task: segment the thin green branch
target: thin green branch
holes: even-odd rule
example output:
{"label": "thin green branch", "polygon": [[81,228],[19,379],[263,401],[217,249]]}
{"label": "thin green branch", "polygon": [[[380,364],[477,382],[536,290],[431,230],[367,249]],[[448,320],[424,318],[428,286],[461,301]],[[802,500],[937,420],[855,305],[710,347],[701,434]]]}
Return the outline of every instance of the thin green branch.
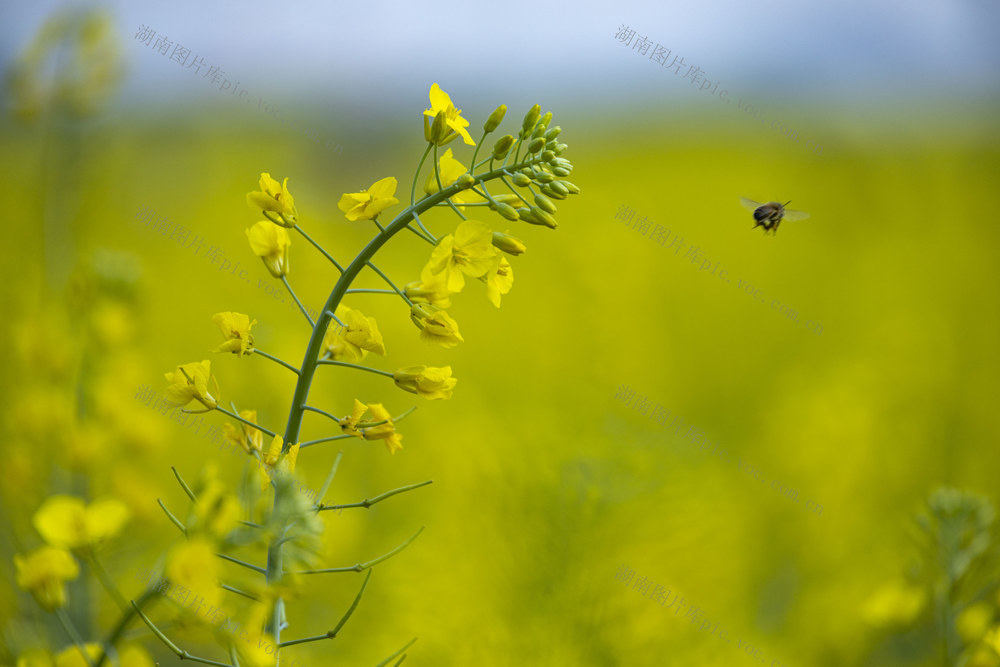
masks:
{"label": "thin green branch", "polygon": [[332,436],[300,443],[300,451],[307,447],[332,441],[358,437],[359,436],[348,434],[342,434],[340,435]]}
{"label": "thin green branch", "polygon": [[278,645],[278,649],[293,645],[326,639],[334,639],[347,621],[355,611],[364,593],[373,570],[369,570],[356,597],[341,619],[333,629],[322,635],[284,642]]}
{"label": "thin green branch", "polygon": [[183,479],[176,467],[172,466],[171,465],[171,469],[182,488],[186,494],[192,502],[196,502],[197,498],[193,492]]}
{"label": "thin green branch", "polygon": [[215,665],[219,667],[234,667],[229,663],[223,663],[203,658],[193,655],[178,647],[165,636],[139,608],[133,601],[132,605],[139,616],[155,635],[174,653],[182,660],[190,660],[204,664]]}
{"label": "thin green branch", "polygon": [[[440,177],[438,158],[437,145],[435,143],[434,148],[434,172],[437,182],[439,190],[444,190]],[[462,212],[453,202],[450,196],[444,200],[458,216],[464,221],[468,219]]]}
{"label": "thin green branch", "polygon": [[369,261],[367,262],[368,266],[379,274],[395,291],[398,295],[406,301],[408,305],[412,306],[413,302],[395,285],[389,277]]}
{"label": "thin green branch", "polygon": [[244,418],[235,412],[231,412],[218,406],[216,409],[232,418],[265,434],[273,438],[278,434],[266,428],[252,422]]}
{"label": "thin green branch", "polygon": [[187,530],[186,526],[169,511],[166,507],[162,500],[158,498],[157,502],[170,521],[186,536],[187,534]]}
{"label": "thin green branch", "polygon": [[64,608],[57,608],[55,611],[57,617],[67,634],[87,663],[91,667],[97,667],[85,648],[83,640],[66,612]]}
{"label": "thin green branch", "polygon": [[158,596],[156,589],[152,587],[145,590],[139,597],[137,602],[133,600],[127,611],[121,617],[116,625],[102,643],[101,653],[98,657],[95,667],[100,667],[108,659],[107,648],[114,646],[123,635],[128,625],[136,615],[136,605],[141,608],[150,600]]}
{"label": "thin green branch", "polygon": [[253,352],[273,361],[281,365],[297,374],[299,373],[299,369],[286,362],[257,348],[253,348]]}
{"label": "thin green branch", "polygon": [[[418,640],[414,638],[400,649],[381,662],[374,667],[384,667],[392,660],[396,657],[403,653]],[[397,665],[400,663],[396,663]]]}
{"label": "thin green branch", "polygon": [[318,570],[301,571],[299,574],[318,574],[329,573],[354,572],[360,572],[384,561],[399,553],[415,540],[424,529],[423,525],[416,533],[403,543],[391,551],[379,557],[365,563],[360,563],[353,566],[341,568],[333,568]]}
{"label": "thin green branch", "polygon": [[301,302],[290,285],[285,275],[281,275],[281,280],[287,289],[300,310],[307,320],[311,328],[315,328],[315,323],[312,319],[307,310]]}
{"label": "thin green branch", "polygon": [[302,410],[314,412],[325,416],[335,421],[340,426],[340,419],[337,417],[321,409],[313,407],[314,406],[303,405]]}
{"label": "thin green branch", "polygon": [[352,508],[368,508],[375,504],[395,495],[419,488],[433,483],[433,480],[426,481],[406,486],[390,491],[384,493],[371,499],[366,499],[357,503],[327,506],[320,503],[318,511]]}
{"label": "thin green branch", "polygon": [[265,568],[260,567],[235,558],[221,553],[216,553],[217,556],[224,559],[252,570],[261,574],[265,574],[266,572]]}
{"label": "thin green branch", "polygon": [[392,373],[352,363],[333,360],[320,360],[317,364],[324,365],[341,366],[363,370],[381,375],[392,378],[396,377]]}
{"label": "thin green branch", "polygon": [[96,575],[105,589],[122,611],[129,610],[129,605],[118,589],[113,580],[100,562],[95,554],[91,552],[88,559]]}
{"label": "thin green branch", "polygon": [[390,294],[395,295],[398,293],[394,290],[381,289],[369,288],[355,288],[347,290],[346,294],[370,293],[377,294]]}
{"label": "thin green branch", "polygon": [[330,487],[337,471],[343,455],[343,449],[337,455],[329,473],[324,483],[320,489],[317,496],[317,509],[322,506],[322,501]]}
{"label": "thin green branch", "polygon": [[247,598],[259,602],[260,598],[250,593],[243,591],[232,586],[226,584],[220,583],[221,588],[230,592],[232,592]]}
{"label": "thin green branch", "polygon": [[295,229],[308,241],[328,259],[338,270],[342,274],[344,270],[342,266],[323,248],[315,241],[300,227],[296,223]]}

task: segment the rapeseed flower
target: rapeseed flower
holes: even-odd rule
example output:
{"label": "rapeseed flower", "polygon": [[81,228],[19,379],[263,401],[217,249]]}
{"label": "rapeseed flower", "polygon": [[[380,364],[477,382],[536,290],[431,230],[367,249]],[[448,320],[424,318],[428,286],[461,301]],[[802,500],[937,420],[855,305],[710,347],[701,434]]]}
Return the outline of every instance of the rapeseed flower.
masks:
{"label": "rapeseed flower", "polygon": [[[195,400],[202,404],[208,411],[216,409],[218,400],[208,392],[208,383],[210,376],[210,363],[207,359],[200,362],[193,362],[177,367],[174,372],[164,374],[170,384],[164,392],[164,399],[175,406],[184,408],[190,401]],[[216,381],[216,393],[219,393]]]}
{"label": "rapeseed flower", "polygon": [[245,314],[226,311],[215,314],[212,318],[226,338],[226,342],[214,351],[219,352],[231,352],[240,356],[244,356],[253,353],[253,336],[249,329],[258,321],[252,320]]}
{"label": "rapeseed flower", "polygon": [[429,367],[421,365],[402,368],[396,371],[393,377],[396,386],[406,391],[422,396],[428,400],[447,399],[452,396],[452,390],[458,380],[452,377],[452,370],[450,366],[442,367]]}
{"label": "rapeseed flower", "polygon": [[[266,172],[262,172],[259,183],[259,191],[248,193],[246,197],[248,203],[251,207],[261,209],[270,220],[284,227],[294,227],[297,219],[297,211],[294,204],[294,200],[287,188],[287,176],[281,185]],[[280,222],[269,216],[268,212],[276,213],[280,217]]]}
{"label": "rapeseed flower", "polygon": [[497,266],[497,253],[492,244],[493,238],[491,229],[485,223],[473,220],[466,220],[459,224],[454,233],[444,236],[433,250],[430,259],[421,273],[421,278],[425,283],[439,277],[443,279],[448,290],[452,292],[459,292],[464,288],[465,282],[464,275],[478,278]]}
{"label": "rapeseed flower", "polygon": [[45,610],[51,612],[66,605],[66,591],[65,582],[76,578],[79,574],[79,567],[71,554],[66,550],[51,546],[43,546],[25,556],[15,555],[14,560],[17,586],[23,590],[30,592],[38,604]]}
{"label": "rapeseed flower", "polygon": [[113,498],[97,500],[87,506],[81,498],[65,495],[55,495],[43,502],[33,517],[33,523],[37,531],[48,544],[55,547],[67,549],[81,549],[88,548],[117,535],[128,520],[130,513],[125,504]]}
{"label": "rapeseed flower", "polygon": [[384,210],[398,203],[398,199],[393,196],[397,186],[397,180],[393,177],[386,177],[376,182],[366,190],[356,193],[344,193],[339,201],[338,206],[345,214],[348,220],[353,221],[373,219]]}
{"label": "rapeseed flower", "polygon": [[424,111],[424,115],[433,118],[443,111],[446,124],[452,131],[461,135],[465,144],[473,146],[476,144],[465,128],[469,126],[469,121],[461,116],[461,110],[455,108],[448,94],[441,89],[435,81],[429,92],[429,98],[432,108]]}
{"label": "rapeseed flower", "polygon": [[288,262],[289,258],[288,253],[291,242],[290,238],[286,230],[270,221],[265,220],[257,223],[245,231],[252,249],[255,254],[260,257],[273,277],[278,278],[287,275],[289,269]]}

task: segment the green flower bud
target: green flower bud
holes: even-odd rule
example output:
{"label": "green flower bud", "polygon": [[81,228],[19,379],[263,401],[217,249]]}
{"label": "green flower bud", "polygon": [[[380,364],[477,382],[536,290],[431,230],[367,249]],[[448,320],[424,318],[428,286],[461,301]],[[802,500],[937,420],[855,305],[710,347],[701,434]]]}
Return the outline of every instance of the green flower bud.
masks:
{"label": "green flower bud", "polygon": [[539,171],[534,176],[534,181],[541,183],[548,183],[554,180],[555,176],[549,172],[543,171]]}
{"label": "green flower bud", "polygon": [[[499,203],[490,207],[493,208],[503,217],[512,221],[517,221],[519,218],[518,212],[510,205],[503,203]],[[494,245],[496,245],[496,233],[494,233]]]}
{"label": "green flower bud", "polygon": [[493,155],[495,159],[502,159],[506,156],[514,142],[514,137],[508,134],[500,138],[495,144],[493,150]]}
{"label": "green flower bud", "polygon": [[565,143],[560,143],[555,147],[554,151],[557,155],[561,155],[568,147]]}
{"label": "green flower bud", "polygon": [[563,183],[564,182],[556,180],[548,184],[549,189],[558,193],[564,196],[569,194],[569,191]]}
{"label": "green flower bud", "polygon": [[544,224],[537,220],[530,209],[525,207],[521,207],[516,210],[520,219],[531,224]]}
{"label": "green flower bud", "polygon": [[561,200],[566,199],[567,193],[563,193],[556,190],[551,187],[556,184],[556,182],[548,184],[542,185],[540,188],[541,192],[550,197],[554,199]]}
{"label": "green flower bud", "polygon": [[561,130],[561,126],[555,126],[555,127],[548,129],[545,133],[544,137],[547,142],[552,140],[560,134]]}
{"label": "green flower bud", "polygon": [[531,214],[544,225],[554,229],[557,227],[557,223],[554,217],[544,210],[537,206],[532,206],[530,209]]}
{"label": "green flower bud", "polygon": [[[493,232],[493,237],[492,241],[493,245],[502,251],[515,256],[522,254],[526,251],[526,246],[521,240],[507,234],[497,232]],[[515,211],[515,220],[517,215]]]}
{"label": "green flower bud", "polygon": [[543,148],[544,144],[544,139],[539,137],[532,140],[528,145],[527,152],[530,154],[535,153],[539,151]]}
{"label": "green flower bud", "polygon": [[431,142],[431,126],[429,116],[423,114],[424,135],[426,141]]}
{"label": "green flower bud", "polygon": [[541,123],[545,125],[547,127],[551,121],[552,117],[552,112],[546,112],[541,118]]}
{"label": "green flower bud", "polygon": [[446,122],[446,112],[443,110],[437,113],[432,124],[431,131],[431,141],[440,147],[443,143],[449,132],[451,131]]}
{"label": "green flower bud", "polygon": [[542,137],[547,128],[545,124],[541,122],[537,124],[532,133],[531,138]]}
{"label": "green flower bud", "polygon": [[471,187],[476,183],[475,178],[467,173],[460,176],[455,182],[458,185],[463,189],[467,189]]}
{"label": "green flower bud", "polygon": [[542,160],[546,162],[551,162],[555,157],[555,153],[551,150],[544,150],[541,155]]}
{"label": "green flower bud", "polygon": [[555,167],[552,172],[557,176],[564,177],[570,175],[570,170],[562,167]]}
{"label": "green flower bud", "polygon": [[521,187],[526,187],[530,185],[531,181],[526,175],[520,172],[517,172],[512,175],[511,179],[514,184]]}
{"label": "green flower bud", "polygon": [[563,185],[567,189],[570,194],[580,194],[580,188],[571,182],[564,180],[558,182]]}
{"label": "green flower bud", "polygon": [[492,113],[484,125],[484,131],[487,133],[493,132],[499,125],[505,116],[507,109],[506,105],[499,105]]}
{"label": "green flower bud", "polygon": [[514,194],[498,194],[492,196],[495,201],[499,203],[514,204],[519,204],[521,201],[520,197]]}
{"label": "green flower bud", "polygon": [[534,199],[539,208],[548,213],[557,213],[557,208],[553,202],[549,198],[542,194],[535,194]]}
{"label": "green flower bud", "polygon": [[540,105],[535,104],[529,111],[524,118],[522,129],[522,134],[527,135],[534,127],[538,120],[540,113]]}

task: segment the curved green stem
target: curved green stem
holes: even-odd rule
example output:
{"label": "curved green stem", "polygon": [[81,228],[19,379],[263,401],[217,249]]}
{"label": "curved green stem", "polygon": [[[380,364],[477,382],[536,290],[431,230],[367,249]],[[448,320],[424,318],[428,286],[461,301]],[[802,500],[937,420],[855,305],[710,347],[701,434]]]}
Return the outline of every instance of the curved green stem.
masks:
{"label": "curved green stem", "polygon": [[296,224],[295,229],[315,247],[342,273],[344,269],[330,254],[315,241],[300,227]]}
{"label": "curved green stem", "polygon": [[392,378],[394,378],[394,374],[389,372],[360,365],[346,362],[331,360],[321,360],[317,363],[321,365],[331,365],[347,367],[363,370]]}
{"label": "curved green stem", "polygon": [[312,319],[307,310],[300,301],[287,280],[286,276],[282,275],[281,280],[287,289],[300,310],[307,320],[310,326],[311,327],[315,327],[315,323]]}
{"label": "curved green stem", "polygon": [[298,374],[298,369],[290,364],[284,361],[257,348],[254,348],[252,352],[258,354],[263,357],[273,361],[281,365],[295,373]]}
{"label": "curved green stem", "polygon": [[408,305],[413,306],[412,302],[392,281],[389,277],[369,261],[368,266],[379,274],[395,291],[398,295],[406,301]]}
{"label": "curved green stem", "polygon": [[422,526],[418,531],[403,543],[389,552],[379,557],[365,563],[359,563],[353,566],[341,568],[332,568],[317,570],[302,571],[298,573],[303,575],[310,574],[338,573],[347,572],[360,572],[372,567],[386,560],[399,553],[415,540],[424,529]]}
{"label": "curved green stem", "polygon": [[82,638],[64,609],[58,607],[55,611],[57,617],[67,634],[76,647],[83,658],[90,667],[96,667],[95,663],[90,657],[89,653],[85,650]]}
{"label": "curved green stem", "polygon": [[273,438],[278,434],[265,428],[248,420],[233,412],[231,412],[221,407],[216,407],[217,410],[244,424],[249,426],[262,432]]}

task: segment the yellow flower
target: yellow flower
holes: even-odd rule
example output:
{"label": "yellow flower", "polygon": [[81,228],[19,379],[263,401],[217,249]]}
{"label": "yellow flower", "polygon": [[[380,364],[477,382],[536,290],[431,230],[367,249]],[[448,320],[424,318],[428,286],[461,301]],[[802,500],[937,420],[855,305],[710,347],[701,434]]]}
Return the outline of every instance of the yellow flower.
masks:
{"label": "yellow flower", "polygon": [[500,260],[498,266],[493,270],[487,273],[485,277],[486,281],[486,292],[488,300],[496,307],[500,308],[501,295],[509,293],[513,284],[513,280],[512,268],[508,260],[503,255],[499,255]]}
{"label": "yellow flower", "polygon": [[955,627],[959,635],[966,644],[972,643],[984,636],[989,628],[993,613],[992,605],[987,602],[979,602],[968,607],[961,612],[955,620]]}
{"label": "yellow flower", "polygon": [[[217,407],[217,399],[208,393],[208,382],[211,375],[209,361],[204,359],[201,363],[194,362],[179,366],[173,373],[166,373],[165,377],[170,384],[164,392],[165,400],[178,407],[184,407],[193,399],[205,406],[206,411],[213,410]],[[216,393],[220,392],[216,381]]]}
{"label": "yellow flower", "polygon": [[917,617],[925,605],[926,597],[924,590],[917,586],[906,582],[894,581],[883,585],[867,600],[862,609],[862,617],[870,624],[874,626],[905,626]]}
{"label": "yellow flower", "polygon": [[443,309],[451,308],[450,294],[443,276],[431,277],[431,282],[417,281],[411,282],[405,286],[403,290],[405,295],[414,303],[429,303]]}
{"label": "yellow flower", "polygon": [[123,503],[115,499],[97,500],[86,507],[82,499],[66,495],[57,495],[48,498],[36,512],[33,518],[35,528],[45,541],[52,546],[69,549],[85,548],[117,535],[129,519],[129,511]]}
{"label": "yellow flower", "polygon": [[426,283],[432,281],[434,277],[442,277],[448,290],[452,292],[459,292],[464,288],[465,282],[464,275],[475,277],[482,276],[495,267],[498,261],[497,253],[492,244],[492,232],[486,223],[473,220],[466,220],[459,224],[454,233],[444,236],[433,250],[430,259],[421,273],[421,279]]}
{"label": "yellow flower", "polygon": [[333,322],[329,326],[324,341],[325,349],[334,360],[358,361],[364,358],[366,351],[371,351],[381,356],[385,354],[384,342],[374,318],[364,316],[360,311],[341,305],[336,310],[337,318],[344,323],[343,327]]}
{"label": "yellow flower", "polygon": [[269,466],[274,466],[277,462],[283,449],[283,438],[279,435],[275,435],[269,448],[264,457],[264,463]]}
{"label": "yellow flower", "polygon": [[88,667],[92,664],[95,664],[97,659],[101,654],[101,646],[97,643],[87,643],[83,645],[87,655],[90,658],[89,662],[77,646],[72,646],[65,649],[56,656],[55,663],[56,667]]}
{"label": "yellow flower", "polygon": [[376,182],[366,190],[356,193],[344,193],[339,201],[338,206],[345,214],[348,220],[353,221],[373,219],[385,209],[398,203],[397,199],[393,196],[397,186],[397,180],[393,177],[386,177]]}
{"label": "yellow flower", "polygon": [[226,311],[218,313],[213,316],[213,320],[228,340],[214,351],[219,352],[231,352],[240,356],[251,354],[253,350],[253,336],[249,329],[258,321],[252,320],[245,314]]}
{"label": "yellow flower", "polygon": [[391,419],[389,412],[380,404],[376,403],[368,406],[375,422],[385,421],[386,423],[371,427],[363,428],[361,430],[362,437],[367,440],[383,439],[390,453],[394,454],[397,450],[402,449],[401,441],[403,436],[395,431],[395,427]]}
{"label": "yellow flower", "polygon": [[41,649],[30,649],[18,655],[16,667],[54,667],[55,663],[52,655],[47,650]]}
{"label": "yellow flower", "polygon": [[50,546],[44,546],[24,556],[15,555],[16,581],[18,587],[31,593],[35,600],[45,610],[51,612],[66,605],[66,596],[65,581],[75,579],[79,573],[78,565],[70,553],[63,549]]}
{"label": "yellow flower", "polygon": [[148,652],[141,646],[137,644],[130,644],[119,651],[119,658],[121,667],[155,667],[155,664]]}
{"label": "yellow flower", "polygon": [[352,414],[341,419],[340,424],[342,431],[346,434],[353,435],[357,437],[362,437],[361,433],[357,430],[357,425],[369,407],[355,398],[354,401]]}
{"label": "yellow flower", "polygon": [[429,400],[440,399],[449,399],[452,395],[452,390],[458,380],[451,377],[452,371],[450,366],[442,367],[429,367],[421,365],[402,368],[396,371],[393,376],[396,386],[406,391],[420,395]]}
{"label": "yellow flower", "polygon": [[984,638],[985,643],[997,653],[997,655],[1000,655],[1000,626],[997,626],[988,632]]}
{"label": "yellow flower", "polygon": [[[263,433],[259,430],[245,424],[241,423],[237,426],[227,423],[223,424],[224,437],[234,443],[240,446],[245,452],[249,453],[262,450],[262,445]],[[242,410],[238,413],[242,418],[255,424],[257,423],[257,414],[256,410]]]}
{"label": "yellow flower", "polygon": [[[469,170],[460,162],[453,157],[452,150],[448,149],[439,160],[439,173],[442,186],[447,187],[453,184],[460,177]],[[451,197],[452,201],[458,204],[478,202],[485,201],[480,195],[471,189],[467,189],[459,192]],[[424,191],[429,195],[439,192],[436,174],[430,173],[424,186]],[[465,208],[460,206],[461,210]]]}
{"label": "yellow flower", "polygon": [[264,220],[257,223],[245,231],[253,252],[262,259],[266,267],[273,277],[278,278],[287,275],[289,268],[289,259],[288,252],[291,242],[290,238],[285,229],[269,221]]}
{"label": "yellow flower", "polygon": [[247,202],[251,207],[261,209],[272,222],[278,222],[266,212],[276,212],[280,218],[283,227],[294,227],[297,219],[297,212],[294,204],[294,200],[287,188],[287,176],[281,185],[266,172],[262,172],[259,183],[260,191],[251,192],[247,194]]}
{"label": "yellow flower", "polygon": [[196,518],[195,529],[204,531],[214,538],[224,538],[236,525],[241,516],[241,506],[235,495],[227,491],[221,481],[217,479],[210,479],[198,495],[193,508],[193,513]]}
{"label": "yellow flower", "polygon": [[222,589],[219,584],[219,562],[213,542],[204,537],[195,536],[178,544],[168,553],[165,571],[166,577],[177,586],[187,588],[193,595],[200,595],[208,604],[217,606],[221,600]]}
{"label": "yellow flower", "polygon": [[451,348],[464,341],[458,329],[457,322],[441,309],[429,304],[415,304],[411,309],[411,319],[421,330],[421,339],[430,342],[436,343],[446,348]]}
{"label": "yellow flower", "polygon": [[461,135],[465,144],[474,146],[475,143],[465,128],[469,126],[469,121],[461,117],[461,111],[455,108],[448,94],[443,91],[435,81],[429,92],[429,98],[432,109],[424,111],[424,115],[433,118],[441,111],[445,111],[445,119],[449,128]]}

